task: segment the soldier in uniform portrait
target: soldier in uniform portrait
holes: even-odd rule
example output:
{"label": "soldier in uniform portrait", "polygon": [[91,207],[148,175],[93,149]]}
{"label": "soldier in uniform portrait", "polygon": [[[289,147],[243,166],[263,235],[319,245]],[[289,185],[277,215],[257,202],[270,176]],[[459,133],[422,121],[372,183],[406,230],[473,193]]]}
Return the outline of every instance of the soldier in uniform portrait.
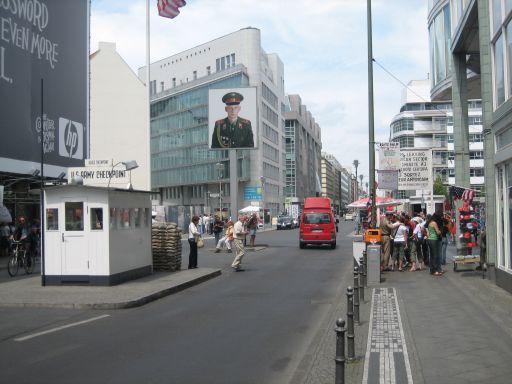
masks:
{"label": "soldier in uniform portrait", "polygon": [[224,110],[228,113],[227,117],[216,121],[213,132],[211,148],[218,148],[222,149],[235,148],[254,148],[254,139],[250,120],[238,116],[241,108],[240,103],[243,99],[243,95],[236,92],[230,92],[223,96],[222,100],[226,105]]}

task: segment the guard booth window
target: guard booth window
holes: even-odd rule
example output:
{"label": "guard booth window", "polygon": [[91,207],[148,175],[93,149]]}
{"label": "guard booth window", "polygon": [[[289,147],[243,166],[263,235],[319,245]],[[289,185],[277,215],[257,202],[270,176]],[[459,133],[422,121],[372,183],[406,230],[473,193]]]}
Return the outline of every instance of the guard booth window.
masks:
{"label": "guard booth window", "polygon": [[83,202],[65,202],[65,225],[66,231],[84,231],[83,210]]}
{"label": "guard booth window", "polygon": [[58,209],[56,208],[49,208],[47,209],[46,210],[46,218],[47,230],[58,230]]}
{"label": "guard booth window", "polygon": [[90,208],[90,226],[91,230],[102,230],[103,228],[103,209],[101,208]]}

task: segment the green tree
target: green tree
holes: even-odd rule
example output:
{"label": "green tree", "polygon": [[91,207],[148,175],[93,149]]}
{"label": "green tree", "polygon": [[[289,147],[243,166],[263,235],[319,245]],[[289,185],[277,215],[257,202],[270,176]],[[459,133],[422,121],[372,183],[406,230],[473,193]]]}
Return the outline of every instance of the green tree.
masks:
{"label": "green tree", "polygon": [[434,195],[442,195],[448,197],[448,189],[443,183],[443,181],[440,176],[437,176],[436,181],[435,179],[433,187]]}

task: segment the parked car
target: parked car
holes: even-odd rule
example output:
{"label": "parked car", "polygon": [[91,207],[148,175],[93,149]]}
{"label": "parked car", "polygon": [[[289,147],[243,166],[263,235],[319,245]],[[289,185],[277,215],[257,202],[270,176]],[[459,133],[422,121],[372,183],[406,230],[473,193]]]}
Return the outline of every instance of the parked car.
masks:
{"label": "parked car", "polygon": [[346,213],[344,219],[346,221],[350,221],[348,220],[353,221],[354,219],[354,214],[352,213]]}
{"label": "parked car", "polygon": [[277,230],[286,229],[292,229],[293,227],[293,219],[289,216],[282,216],[278,218],[277,225]]}

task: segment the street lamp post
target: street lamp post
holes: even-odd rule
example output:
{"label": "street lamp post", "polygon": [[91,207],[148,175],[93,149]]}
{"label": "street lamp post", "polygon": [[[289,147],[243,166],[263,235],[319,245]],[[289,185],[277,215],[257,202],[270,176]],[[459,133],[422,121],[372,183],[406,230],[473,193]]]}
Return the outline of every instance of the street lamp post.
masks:
{"label": "street lamp post", "polygon": [[357,180],[358,174],[357,174],[359,162],[357,159],[353,161],[353,164],[355,168],[355,183],[356,181],[355,189],[355,193],[354,200],[357,200],[359,196],[358,189],[358,182]]}
{"label": "street lamp post", "polygon": [[224,164],[219,162],[215,164],[215,169],[217,170],[219,179],[219,202],[220,218],[222,221],[222,182],[221,182],[223,174],[224,168]]}
{"label": "street lamp post", "polygon": [[266,179],[264,176],[260,176],[261,187],[262,197],[262,201],[263,219],[263,230],[265,226],[265,199],[264,201],[265,196],[264,191],[264,187]]}
{"label": "street lamp post", "polygon": [[363,181],[364,175],[361,174],[360,176],[359,174],[359,178],[361,183],[361,189],[363,192]]}

